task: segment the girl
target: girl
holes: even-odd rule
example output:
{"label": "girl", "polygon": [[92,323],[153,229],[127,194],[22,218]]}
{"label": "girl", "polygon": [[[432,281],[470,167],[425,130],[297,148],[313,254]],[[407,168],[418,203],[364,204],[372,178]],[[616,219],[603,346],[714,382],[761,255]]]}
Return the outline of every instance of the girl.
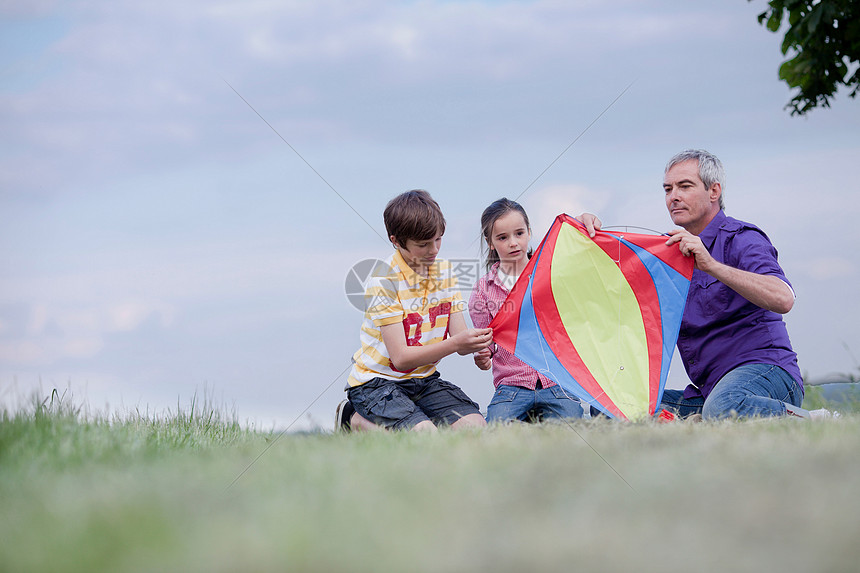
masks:
{"label": "girl", "polygon": [[[470,298],[469,311],[475,328],[486,328],[501,307],[532,254],[529,244],[531,233],[528,217],[522,205],[503,197],[485,209],[481,218],[482,233],[489,249],[486,264],[489,272],[480,279]],[[569,395],[554,382],[521,361],[504,348],[493,345],[473,355],[476,365],[483,370],[493,369],[495,392],[487,410],[487,422],[512,420],[538,421],[550,418],[581,418],[584,412],[578,399]]]}

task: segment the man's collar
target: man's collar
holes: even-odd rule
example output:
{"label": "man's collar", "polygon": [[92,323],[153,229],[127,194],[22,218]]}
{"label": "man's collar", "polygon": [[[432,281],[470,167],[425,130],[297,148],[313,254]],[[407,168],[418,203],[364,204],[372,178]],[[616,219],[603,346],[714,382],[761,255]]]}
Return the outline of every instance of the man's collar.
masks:
{"label": "man's collar", "polygon": [[719,230],[727,220],[724,210],[720,209],[706,227],[699,235],[699,236],[706,248],[710,249],[713,245]]}

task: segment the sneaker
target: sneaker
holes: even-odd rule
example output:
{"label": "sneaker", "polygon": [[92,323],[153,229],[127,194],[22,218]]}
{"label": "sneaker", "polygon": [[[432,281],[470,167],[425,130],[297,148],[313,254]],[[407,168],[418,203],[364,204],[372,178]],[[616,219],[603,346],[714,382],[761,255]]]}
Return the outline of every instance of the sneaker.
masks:
{"label": "sneaker", "polygon": [[660,412],[657,416],[657,421],[660,423],[667,423],[676,421],[676,416],[673,412],[664,409],[660,411]]}
{"label": "sneaker", "polygon": [[334,432],[350,432],[351,430],[350,419],[355,412],[354,408],[347,398],[339,403],[336,409],[335,418],[335,423]]}
{"label": "sneaker", "polygon": [[808,420],[819,420],[836,418],[840,417],[840,413],[835,411],[832,412],[824,408],[820,408],[815,410],[806,410],[802,408],[792,406],[787,404],[786,408],[788,416],[793,416]]}
{"label": "sneaker", "polygon": [[837,411],[832,412],[824,408],[809,411],[809,417],[813,420],[824,419],[839,418],[841,414]]}
{"label": "sneaker", "polygon": [[811,417],[809,411],[800,407],[795,406],[785,403],[786,411],[786,415],[790,417],[794,417],[809,420]]}

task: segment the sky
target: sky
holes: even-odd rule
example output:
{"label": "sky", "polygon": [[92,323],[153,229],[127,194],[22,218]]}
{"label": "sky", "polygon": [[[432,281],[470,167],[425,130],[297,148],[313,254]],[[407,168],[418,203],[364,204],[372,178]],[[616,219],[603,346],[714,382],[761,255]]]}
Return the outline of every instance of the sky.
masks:
{"label": "sky", "polygon": [[[485,206],[501,197],[517,198],[530,214],[535,246],[558,213],[597,212],[606,225],[633,225],[661,231],[673,228],[663,201],[662,174],[667,158],[686,148],[705,148],[720,157],[726,168],[726,213],[765,229],[798,296],[786,320],[803,373],[813,380],[860,369],[860,308],[858,304],[860,189],[853,171],[860,162],[860,103],[840,91],[831,107],[794,118],[783,108],[793,94],[778,78],[781,38],[757,24],[764,0],[649,1],[306,1],[172,2],[1,0],[0,16],[0,408],[14,408],[56,388],[95,412],[170,412],[205,398],[257,428],[329,428],[344,387],[363,315],[350,304],[350,268],[362,261],[389,255],[381,213],[389,198],[409,189],[426,188],[441,205],[448,224],[440,256],[480,266],[479,217]],[[492,394],[491,374],[477,370],[468,356],[443,359],[439,370],[485,408]],[[668,387],[683,387],[687,380],[676,356]]]}

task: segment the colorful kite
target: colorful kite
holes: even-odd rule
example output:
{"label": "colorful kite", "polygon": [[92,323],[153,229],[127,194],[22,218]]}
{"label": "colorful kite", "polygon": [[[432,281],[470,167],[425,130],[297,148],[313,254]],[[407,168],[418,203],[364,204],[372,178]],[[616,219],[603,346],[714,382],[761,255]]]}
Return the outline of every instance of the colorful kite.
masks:
{"label": "colorful kite", "polygon": [[579,220],[559,214],[491,324],[495,342],[573,394],[611,417],[635,419],[653,415],[661,399],[679,330],[694,264],[692,257],[684,257],[676,245],[666,247],[666,236],[598,231],[592,240]]}

